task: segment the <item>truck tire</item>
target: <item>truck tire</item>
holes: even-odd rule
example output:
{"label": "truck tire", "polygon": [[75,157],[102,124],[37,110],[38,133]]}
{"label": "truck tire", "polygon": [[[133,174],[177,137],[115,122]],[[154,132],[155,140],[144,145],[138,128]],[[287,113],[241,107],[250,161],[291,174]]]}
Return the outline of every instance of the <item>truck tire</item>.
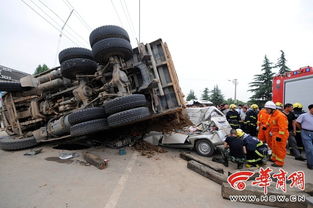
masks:
{"label": "truck tire", "polygon": [[61,73],[63,77],[70,79],[76,79],[76,75],[91,75],[95,73],[97,68],[97,64],[95,61],[88,59],[78,58],[74,58],[76,59],[72,59],[64,61],[61,65]]}
{"label": "truck tire", "polygon": [[99,41],[93,45],[92,50],[92,52],[95,58],[99,63],[104,64],[108,62],[109,57],[114,56],[118,56],[122,58],[126,61],[132,58],[133,51],[131,46],[129,42],[127,40],[120,38],[108,38]]}
{"label": "truck tire", "polygon": [[141,107],[147,105],[147,102],[145,96],[141,94],[133,94],[135,95],[130,95],[116,98],[105,103],[104,102],[104,107],[107,114],[110,115],[118,112],[123,111],[134,108]]}
{"label": "truck tire", "polygon": [[83,122],[106,117],[105,109],[102,107],[91,107],[93,108],[88,108],[77,111],[72,113],[68,116],[68,120],[71,125],[72,126]]}
{"label": "truck tire", "polygon": [[97,28],[92,31],[89,37],[89,40],[91,47],[97,42],[104,39],[111,38],[120,38],[130,41],[127,31],[122,28],[118,26],[112,25],[105,25],[107,26],[102,26]]}
{"label": "truck tire", "polygon": [[210,141],[203,139],[199,140],[197,140],[195,145],[195,149],[198,154],[202,156],[210,157],[212,156],[214,152],[214,147],[213,145]]}
{"label": "truck tire", "polygon": [[2,81],[1,81],[0,84],[0,91],[13,92],[17,92],[25,90],[21,85],[19,82]]}
{"label": "truck tire", "polygon": [[75,47],[71,47],[73,48],[69,48],[62,50],[59,54],[59,61],[61,65],[64,61],[65,61],[76,58],[83,58],[87,59],[94,60],[93,55],[91,51],[91,50],[85,48]]}
{"label": "truck tire", "polygon": [[124,126],[125,125],[130,124],[135,122],[140,121],[150,116],[150,112],[148,108],[146,107],[138,107],[140,108],[135,108],[117,113],[114,114],[108,117],[108,123],[110,127]]}
{"label": "truck tire", "polygon": [[71,127],[70,130],[71,136],[81,136],[90,134],[102,131],[109,129],[107,119],[103,118],[101,119],[97,119],[79,123]]}
{"label": "truck tire", "polygon": [[38,144],[35,138],[34,137],[30,137],[19,139],[14,139],[10,136],[0,137],[0,148],[4,150],[18,150],[27,148],[32,147]]}

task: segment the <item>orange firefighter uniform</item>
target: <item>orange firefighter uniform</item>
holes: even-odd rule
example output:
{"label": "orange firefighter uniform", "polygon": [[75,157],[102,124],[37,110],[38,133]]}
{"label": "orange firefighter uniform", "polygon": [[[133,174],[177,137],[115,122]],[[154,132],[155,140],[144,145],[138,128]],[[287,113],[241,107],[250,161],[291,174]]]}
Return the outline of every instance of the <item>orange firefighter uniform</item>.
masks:
{"label": "orange firefighter uniform", "polygon": [[271,156],[272,161],[274,161],[276,165],[283,166],[286,155],[286,146],[288,139],[289,135],[288,126],[288,122],[287,118],[281,111],[277,110],[275,110],[273,114],[270,116],[269,123],[269,133],[272,141],[272,158]]}
{"label": "orange firefighter uniform", "polygon": [[271,139],[270,135],[269,137],[269,124],[270,114],[267,113],[266,108],[265,110],[264,108],[260,110],[258,114],[258,119],[257,124],[259,129],[258,134],[258,139],[261,141],[266,142],[271,149],[272,149],[270,138]]}

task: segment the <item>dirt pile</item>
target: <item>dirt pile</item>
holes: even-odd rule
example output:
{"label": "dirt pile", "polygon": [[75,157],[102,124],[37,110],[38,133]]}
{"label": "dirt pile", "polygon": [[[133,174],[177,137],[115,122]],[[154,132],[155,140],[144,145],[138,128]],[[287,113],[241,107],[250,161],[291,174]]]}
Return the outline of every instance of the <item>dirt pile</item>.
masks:
{"label": "dirt pile", "polygon": [[163,153],[167,152],[166,150],[161,147],[153,145],[144,141],[141,140],[137,142],[136,143],[133,147],[136,151],[140,152],[142,156],[147,156],[145,157],[150,158],[152,157],[158,153]]}

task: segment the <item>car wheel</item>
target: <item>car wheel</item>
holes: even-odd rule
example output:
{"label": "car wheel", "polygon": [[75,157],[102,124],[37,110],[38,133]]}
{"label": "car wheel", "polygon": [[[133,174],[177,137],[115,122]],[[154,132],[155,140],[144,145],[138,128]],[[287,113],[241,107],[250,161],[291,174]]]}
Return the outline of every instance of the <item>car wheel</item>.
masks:
{"label": "car wheel", "polygon": [[195,145],[196,152],[200,155],[209,157],[213,155],[214,151],[214,147],[212,143],[210,141],[206,140],[201,139],[203,140],[198,140]]}
{"label": "car wheel", "polygon": [[117,113],[113,114],[112,115],[108,117],[108,122],[110,127],[114,127],[127,125],[133,123],[140,121],[150,116],[150,113],[149,108],[145,107],[138,107],[140,108],[135,108]]}
{"label": "car wheel", "polygon": [[72,126],[86,121],[98,119],[107,117],[106,116],[105,109],[102,107],[94,107],[90,108],[82,109],[80,110],[72,113],[68,116],[68,120],[69,122]]}
{"label": "car wheel", "polygon": [[147,101],[144,95],[140,94],[133,94],[135,95],[130,95],[116,98],[105,103],[104,102],[104,106],[106,113],[110,115],[118,112],[123,111],[134,108],[141,107],[147,105]]}
{"label": "car wheel", "polygon": [[73,59],[71,59],[63,62],[61,65],[61,72],[63,77],[70,79],[76,79],[76,75],[92,75],[96,72],[97,66],[98,66],[96,62],[89,59],[77,58]]}
{"label": "car wheel", "polygon": [[13,92],[19,92],[23,91],[28,88],[23,88],[19,82],[3,81],[1,81],[0,84],[0,91]]}
{"label": "car wheel", "polygon": [[132,58],[133,52],[132,48],[130,44],[127,40],[120,38],[108,38],[99,41],[93,45],[92,50],[92,52],[95,58],[99,63],[103,64],[107,63],[108,59],[113,56],[117,56],[122,58],[126,61]]}
{"label": "car wheel", "polygon": [[70,130],[71,136],[81,136],[91,134],[109,129],[108,123],[106,118],[101,118],[103,119],[97,119],[79,123],[73,126],[71,126]]}
{"label": "car wheel", "polygon": [[62,50],[59,54],[59,61],[61,65],[64,61],[65,61],[76,58],[81,58],[93,60],[94,59],[91,50],[85,48],[75,47],[71,47],[73,48],[69,48]]}
{"label": "car wheel", "polygon": [[109,38],[121,38],[126,40],[129,41],[129,36],[126,30],[118,26],[112,25],[105,25],[107,26],[102,26],[95,29],[91,32],[89,39],[91,47],[96,43],[101,40]]}
{"label": "car wheel", "polygon": [[25,149],[31,147],[32,147],[38,144],[35,138],[33,137],[24,138],[20,139],[14,139],[14,138],[10,136],[0,137],[0,148],[4,150],[16,150]]}

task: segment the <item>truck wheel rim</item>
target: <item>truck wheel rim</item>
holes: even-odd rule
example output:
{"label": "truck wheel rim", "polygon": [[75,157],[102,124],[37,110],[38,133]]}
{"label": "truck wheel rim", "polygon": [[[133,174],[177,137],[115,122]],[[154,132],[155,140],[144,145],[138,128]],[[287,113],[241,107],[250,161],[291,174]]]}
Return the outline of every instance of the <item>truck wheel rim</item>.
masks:
{"label": "truck wheel rim", "polygon": [[202,154],[206,154],[210,152],[210,148],[209,144],[205,142],[201,142],[199,146],[199,150]]}

